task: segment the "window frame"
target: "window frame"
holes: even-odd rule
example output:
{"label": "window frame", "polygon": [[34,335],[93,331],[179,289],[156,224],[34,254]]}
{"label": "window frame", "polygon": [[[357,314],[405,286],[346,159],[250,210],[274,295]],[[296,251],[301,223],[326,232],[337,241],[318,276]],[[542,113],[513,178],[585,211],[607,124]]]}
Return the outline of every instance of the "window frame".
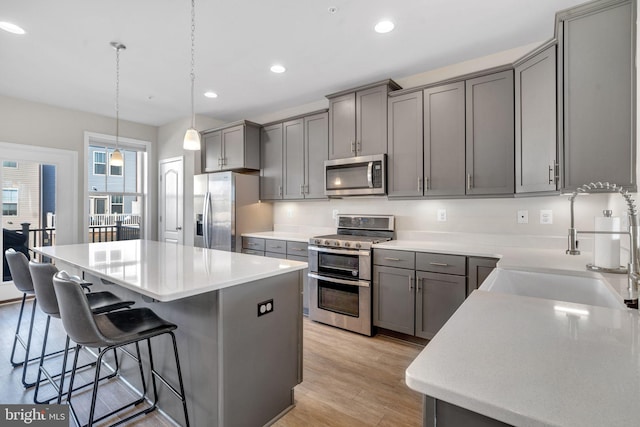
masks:
{"label": "window frame", "polygon": [[[104,176],[106,175],[109,168],[108,168],[106,151],[99,151],[95,150],[94,152],[93,150],[92,169],[92,174],[95,176]],[[104,165],[105,169],[105,173],[96,173],[96,165]],[[96,161],[96,154],[100,154],[104,155],[104,162],[100,162]]]}
{"label": "window frame", "polygon": [[18,163],[17,161],[13,161],[3,160],[2,163],[2,167],[6,168],[17,169],[18,167]]}
{"label": "window frame", "polygon": [[[19,202],[19,189],[17,188],[4,188],[3,186],[2,191],[2,216],[15,217],[19,216],[19,210],[18,212]],[[10,191],[15,193],[15,202],[5,202],[5,197],[4,199],[5,191]],[[5,213],[5,205],[8,205],[11,204],[15,205],[15,214],[9,214]]]}

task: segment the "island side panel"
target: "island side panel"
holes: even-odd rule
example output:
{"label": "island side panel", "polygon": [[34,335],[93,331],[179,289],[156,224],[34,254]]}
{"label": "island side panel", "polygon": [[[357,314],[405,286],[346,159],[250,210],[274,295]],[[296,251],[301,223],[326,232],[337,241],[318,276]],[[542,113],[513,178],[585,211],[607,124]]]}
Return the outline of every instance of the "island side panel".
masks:
{"label": "island side panel", "polygon": [[[221,398],[218,425],[227,427],[234,426],[255,426],[264,425],[285,412],[294,404],[293,387],[301,381],[302,359],[302,271],[296,271],[220,290],[218,334],[220,341],[218,360],[220,376],[219,390],[218,394]],[[259,305],[272,300],[273,311],[259,316]]]}
{"label": "island side panel", "polygon": [[[174,332],[176,337],[184,384],[190,423],[195,426],[214,426],[218,417],[218,325],[218,291],[209,292],[199,295],[168,302],[158,302],[115,284],[101,284],[101,280],[87,274],[86,279],[94,283],[91,291],[108,290],[123,299],[135,301],[135,308],[148,307],[165,320],[175,323],[178,327]],[[163,375],[174,387],[178,385],[172,345],[169,336],[151,339],[153,351],[155,369]],[[181,403],[161,382],[157,381],[159,394],[159,408],[180,424],[184,425],[184,417]],[[128,356],[121,356],[121,375],[137,389],[141,390],[137,366]],[[151,386],[146,343],[141,343],[140,347],[145,361],[145,376],[149,387]],[[129,351],[135,351],[135,347],[128,345]]]}

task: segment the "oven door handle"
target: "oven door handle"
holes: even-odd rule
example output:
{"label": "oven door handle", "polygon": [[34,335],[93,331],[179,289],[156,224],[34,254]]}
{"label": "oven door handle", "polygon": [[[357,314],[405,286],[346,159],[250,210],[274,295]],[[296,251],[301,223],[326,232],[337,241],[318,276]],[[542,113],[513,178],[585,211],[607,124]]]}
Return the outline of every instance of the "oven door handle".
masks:
{"label": "oven door handle", "polygon": [[323,276],[313,273],[308,273],[308,277],[329,282],[346,285],[351,286],[370,287],[370,282],[366,281],[356,280],[348,280],[335,278],[331,277]]}
{"label": "oven door handle", "polygon": [[357,250],[339,249],[335,249],[323,247],[312,246],[308,246],[308,251],[312,251],[337,254],[346,255],[366,256],[369,257],[371,252],[364,250]]}

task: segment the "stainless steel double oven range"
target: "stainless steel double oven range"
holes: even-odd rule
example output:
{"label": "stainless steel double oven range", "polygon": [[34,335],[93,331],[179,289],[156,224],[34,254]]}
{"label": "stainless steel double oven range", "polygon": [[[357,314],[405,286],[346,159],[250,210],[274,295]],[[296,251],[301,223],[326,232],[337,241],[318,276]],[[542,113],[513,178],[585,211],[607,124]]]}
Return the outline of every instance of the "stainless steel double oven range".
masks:
{"label": "stainless steel double oven range", "polygon": [[310,296],[309,317],[313,320],[369,336],[372,334],[372,244],[394,239],[394,217],[387,215],[339,215],[337,219],[338,225],[337,234],[313,237],[309,243],[309,288]]}

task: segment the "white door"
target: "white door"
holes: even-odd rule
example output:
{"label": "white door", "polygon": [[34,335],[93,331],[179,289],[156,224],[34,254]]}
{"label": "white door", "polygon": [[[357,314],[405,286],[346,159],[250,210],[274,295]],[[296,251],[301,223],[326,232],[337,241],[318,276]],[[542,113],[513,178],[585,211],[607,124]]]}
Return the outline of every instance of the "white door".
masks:
{"label": "white door", "polygon": [[160,176],[159,193],[159,217],[160,241],[170,243],[183,244],[184,238],[183,227],[184,193],[183,178],[183,157],[177,157],[160,161],[159,170]]}

